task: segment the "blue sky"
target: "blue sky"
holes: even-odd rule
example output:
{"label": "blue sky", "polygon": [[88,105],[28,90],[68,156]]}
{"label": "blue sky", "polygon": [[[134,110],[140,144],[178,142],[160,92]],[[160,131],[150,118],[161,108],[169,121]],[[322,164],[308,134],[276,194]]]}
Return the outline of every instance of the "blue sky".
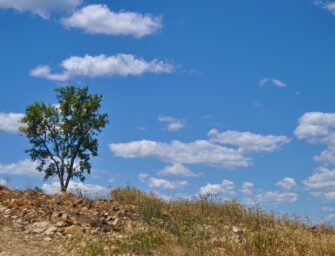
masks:
{"label": "blue sky", "polygon": [[110,114],[110,123],[100,136],[99,156],[92,161],[94,169],[84,185],[74,182],[72,186],[90,192],[104,192],[109,188],[130,184],[147,191],[152,190],[165,197],[191,197],[200,193],[217,193],[224,199],[237,199],[250,206],[257,204],[268,210],[273,209],[279,213],[309,215],[314,221],[335,219],[335,123],[334,86],[335,2],[306,0],[256,1],[241,1],[215,0],[206,2],[172,1],[96,1],[66,0],[56,1],[28,0],[24,2],[16,0],[0,0],[0,75],[1,79],[0,110],[0,182],[19,188],[39,186],[50,192],[58,190],[56,180],[43,181],[24,152],[29,145],[26,139],[17,132],[18,121],[28,104],[36,101],[56,104],[54,89],[62,85],[89,86],[91,93],[103,93],[103,110]]}

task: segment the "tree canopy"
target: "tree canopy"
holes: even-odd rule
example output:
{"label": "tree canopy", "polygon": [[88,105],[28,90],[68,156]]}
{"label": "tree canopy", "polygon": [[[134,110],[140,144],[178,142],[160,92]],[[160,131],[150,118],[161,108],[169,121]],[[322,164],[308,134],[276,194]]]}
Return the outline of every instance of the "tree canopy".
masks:
{"label": "tree canopy", "polygon": [[76,178],[83,182],[85,179],[85,173],[90,174],[91,170],[90,158],[98,155],[98,141],[97,136],[108,123],[108,115],[99,113],[101,107],[102,95],[98,94],[88,94],[88,87],[78,88],[71,86],[56,88],[58,104],[54,105],[43,103],[35,103],[27,107],[25,116],[21,119],[22,127],[20,131],[27,136],[32,147],[26,151],[32,160],[38,162],[37,170],[44,173],[44,179],[46,180],[51,177],[59,177],[61,191],[66,191],[71,179]]}

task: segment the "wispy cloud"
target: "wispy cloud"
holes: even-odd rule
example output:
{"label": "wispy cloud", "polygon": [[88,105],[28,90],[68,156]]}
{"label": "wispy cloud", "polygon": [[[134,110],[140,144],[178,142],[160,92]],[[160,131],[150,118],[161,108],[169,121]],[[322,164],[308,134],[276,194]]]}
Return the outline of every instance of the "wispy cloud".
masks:
{"label": "wispy cloud", "polygon": [[335,1],[324,1],[318,0],[314,2],[316,3],[315,4],[320,7],[328,11],[332,14],[335,15]]}
{"label": "wispy cloud", "polygon": [[135,12],[128,12],[122,11],[117,13],[110,10],[107,5],[93,4],[84,7],[81,9],[74,12],[70,17],[64,18],[61,21],[64,26],[68,28],[76,28],[81,29],[87,33],[94,34],[101,34],[117,36],[124,36],[129,35],[139,38],[158,32],[162,27],[162,19],[160,16],[156,17],[149,14],[142,14]]}
{"label": "wispy cloud", "polygon": [[41,173],[36,170],[37,166],[37,163],[33,162],[30,160],[21,160],[23,161],[13,162],[15,163],[6,164],[0,163],[0,174],[14,175],[31,176],[41,176]]}
{"label": "wispy cloud", "polygon": [[297,201],[298,199],[298,194],[296,193],[285,191],[269,191],[267,192],[263,192],[255,194],[255,195],[244,198],[243,201],[244,203],[249,205],[266,204],[274,204],[289,203],[293,203]]}
{"label": "wispy cloud", "polygon": [[280,88],[284,88],[288,86],[286,83],[279,79],[275,78],[263,78],[265,79],[261,79],[259,83],[260,86],[266,86],[270,85],[275,86]]}
{"label": "wispy cloud", "polygon": [[174,117],[170,116],[159,116],[158,119],[159,122],[162,122],[167,124],[167,130],[172,132],[177,131],[185,127],[185,123],[186,123],[184,120],[178,119]]}
{"label": "wispy cloud", "polygon": [[200,174],[193,172],[181,164],[173,164],[175,165],[168,166],[161,170],[157,173],[158,175],[167,176],[179,176],[192,177],[199,176]]}
{"label": "wispy cloud", "polygon": [[53,11],[69,11],[80,5],[83,1],[84,0],[56,0],[58,1],[52,0],[0,0],[0,8],[9,8],[14,9],[21,12],[24,11],[29,11],[38,15],[39,15],[44,18],[48,18],[50,12]]}
{"label": "wispy cloud", "polygon": [[64,60],[61,64],[63,71],[60,73],[53,73],[50,66],[42,65],[35,68],[30,72],[31,76],[43,78],[56,81],[65,81],[77,77],[90,77],[90,78],[119,76],[123,77],[132,76],[139,76],[146,73],[152,73],[156,74],[165,73],[172,73],[175,69],[173,65],[169,63],[155,59],[151,61],[147,61],[130,54],[119,54],[110,56],[102,55],[95,56],[85,55],[84,57],[74,56]]}

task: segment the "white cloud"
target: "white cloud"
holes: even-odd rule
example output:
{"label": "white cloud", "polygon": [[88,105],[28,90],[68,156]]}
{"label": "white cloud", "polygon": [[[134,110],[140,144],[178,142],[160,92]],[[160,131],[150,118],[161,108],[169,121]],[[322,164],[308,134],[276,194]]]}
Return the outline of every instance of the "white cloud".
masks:
{"label": "white cloud", "polygon": [[159,116],[158,119],[159,122],[162,122],[167,123],[167,130],[170,131],[179,131],[181,129],[185,127],[185,122],[184,120],[180,120],[176,118],[169,116]]}
{"label": "white cloud", "polygon": [[169,181],[165,179],[150,177],[148,181],[148,184],[150,188],[157,188],[173,190],[177,189],[181,189],[187,186],[189,182],[185,181]]}
{"label": "white cloud", "polygon": [[255,196],[244,199],[244,203],[252,205],[253,204],[272,204],[291,203],[296,202],[298,199],[298,194],[291,192],[283,191],[285,192],[279,191],[268,191],[270,192],[265,192],[257,194]]}
{"label": "white cloud", "polygon": [[308,143],[315,144],[323,144],[327,146],[326,150],[322,151],[319,155],[314,157],[314,159],[321,162],[330,164],[335,165],[335,113],[310,112],[304,114],[298,121],[299,124],[295,131],[295,135],[300,139],[305,139]]}
{"label": "white cloud", "polygon": [[69,11],[80,5],[82,2],[82,0],[56,0],[58,1],[52,0],[0,0],[0,8],[9,8],[14,9],[21,12],[24,11],[29,11],[39,15],[45,18],[47,18],[48,17],[50,12],[55,10],[58,11]]}
{"label": "white cloud", "polygon": [[165,73],[172,73],[174,70],[174,66],[169,63],[155,59],[149,62],[130,54],[119,54],[111,56],[99,55],[95,56],[85,55],[84,57],[74,56],[62,61],[61,66],[64,70],[60,73],[53,73],[48,65],[39,66],[31,70],[30,74],[35,77],[39,77],[57,81],[65,81],[77,77],[90,77],[90,78],[119,76],[123,77],[132,76],[139,76],[145,73],[152,73],[156,74]]}
{"label": "white cloud", "polygon": [[[82,182],[75,182],[71,181],[69,184],[68,188],[68,192],[72,193],[77,194],[81,193],[82,195],[89,196],[104,196],[108,194],[109,192],[110,191],[106,188],[99,185],[80,183]],[[60,185],[58,181],[55,181],[50,184],[43,184],[42,188],[45,193],[50,194],[54,194],[60,192]]]}
{"label": "white cloud", "polygon": [[315,1],[315,4],[320,7],[328,11],[332,14],[335,15],[335,3],[334,1],[330,2],[331,1],[324,1],[319,0]]}
{"label": "white cloud", "polygon": [[220,196],[221,198],[225,200],[230,199],[236,195],[234,182],[227,180],[223,180],[221,184],[214,184],[208,183],[204,186],[200,188],[200,194],[204,195],[208,195],[207,194]]}
{"label": "white cloud", "polygon": [[284,82],[278,79],[274,78],[265,78],[261,80],[260,79],[259,85],[262,86],[272,85],[280,88],[284,88],[287,87],[287,84]]}
{"label": "white cloud", "polygon": [[318,156],[314,156],[314,160],[319,161],[325,165],[317,169],[315,173],[304,181],[306,187],[314,197],[318,197],[325,200],[334,201],[335,199],[335,170],[325,166],[335,165],[335,113],[310,112],[305,114],[298,120],[298,126],[295,131],[295,135],[300,139],[303,139],[312,144],[321,144],[326,145],[326,149],[322,151]]}
{"label": "white cloud", "polygon": [[331,200],[331,201],[335,200],[335,170],[329,169],[325,167],[321,167],[317,169],[317,170],[313,175],[307,178],[304,182],[305,185],[307,189],[311,191],[312,195],[316,197],[319,197],[326,200]]}
{"label": "white cloud", "polygon": [[8,182],[6,180],[2,179],[0,179],[0,186],[8,187]]}
{"label": "white cloud", "polygon": [[295,187],[296,187],[297,183],[296,182],[293,178],[287,177],[282,180],[276,183],[276,185],[286,190],[290,190]]}
{"label": "white cloud", "polygon": [[242,194],[247,195],[251,195],[253,192],[254,184],[250,182],[244,182],[241,187],[241,190]]}
{"label": "white cloud", "polygon": [[335,125],[335,113],[310,112],[308,112],[301,117],[298,122],[299,124],[295,131],[296,136],[300,139],[306,139],[309,143],[318,144],[335,144],[335,131],[334,133]]}
{"label": "white cloud", "polygon": [[152,177],[150,177],[150,175],[146,173],[140,173],[138,176],[139,180],[144,183],[147,183],[150,188],[162,189],[167,190],[176,190],[181,189],[187,186],[189,182],[185,181],[171,181],[164,179]]}
{"label": "white cloud", "polygon": [[158,172],[158,175],[166,176],[170,175],[181,176],[190,177],[199,176],[199,174],[193,172],[181,164],[175,164],[171,166],[168,166]]}
{"label": "white cloud", "polygon": [[[220,133],[216,130],[211,130],[209,133],[210,140],[198,140],[188,143],[184,143],[176,140],[169,143],[165,143],[147,140],[138,141],[134,141],[126,143],[114,143],[109,145],[111,151],[117,156],[125,158],[144,158],[155,157],[167,162],[174,164],[204,164],[232,169],[235,168],[248,167],[252,163],[252,159],[248,154],[262,152],[271,152],[278,149],[282,145],[289,142],[288,138],[284,136],[265,136],[249,133],[242,133],[233,131],[229,131],[224,133]],[[227,144],[234,147],[223,146],[219,144]]]}
{"label": "white cloud", "polygon": [[155,157],[171,163],[188,164],[205,164],[214,165],[226,168],[248,167],[250,159],[244,156],[239,152],[237,150],[216,145],[204,140],[199,140],[189,143],[185,143],[178,141],[173,141],[170,143],[164,143],[146,140],[136,141],[126,143],[118,143],[110,144],[110,150],[117,156],[125,158],[142,158]]}
{"label": "white cloud", "polygon": [[145,182],[146,180],[149,176],[149,174],[145,173],[140,173],[138,176],[138,177],[141,182]]}
{"label": "white cloud", "polygon": [[36,170],[38,164],[29,160],[23,160],[15,163],[5,164],[0,163],[0,174],[16,175],[35,176],[41,176],[41,173]]}
{"label": "white cloud", "polygon": [[8,132],[11,133],[15,133],[19,132],[19,129],[20,125],[19,120],[24,117],[24,115],[19,113],[6,113],[0,112],[0,131]]}
{"label": "white cloud", "polygon": [[63,25],[68,28],[78,28],[88,33],[93,34],[118,35],[124,36],[129,35],[139,38],[155,33],[162,28],[162,19],[149,14],[144,15],[139,13],[122,11],[118,13],[112,11],[105,5],[97,4],[93,4],[84,7],[81,9],[74,12],[70,17],[64,18],[62,20]]}
{"label": "white cloud", "polygon": [[222,144],[237,146],[241,151],[246,152],[255,152],[253,153],[262,152],[272,152],[279,149],[283,145],[288,143],[291,141],[285,136],[279,136],[269,135],[265,136],[248,132],[228,131],[220,133],[217,129],[212,129],[209,133],[209,137],[211,142]]}

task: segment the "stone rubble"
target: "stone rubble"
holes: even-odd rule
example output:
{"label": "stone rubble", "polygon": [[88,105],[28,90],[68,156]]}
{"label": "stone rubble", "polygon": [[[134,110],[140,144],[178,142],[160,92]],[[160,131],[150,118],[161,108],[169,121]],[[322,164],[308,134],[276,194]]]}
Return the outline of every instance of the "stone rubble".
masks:
{"label": "stone rubble", "polygon": [[0,186],[0,228],[2,223],[6,223],[14,226],[22,230],[24,234],[41,236],[43,241],[51,241],[56,238],[75,238],[86,237],[98,234],[117,237],[121,232],[129,227],[133,221],[135,221],[137,216],[133,208],[130,206],[126,209],[110,200],[104,199],[97,199],[93,200],[70,194],[61,193],[57,195],[48,195],[32,190],[23,191],[13,190]]}

